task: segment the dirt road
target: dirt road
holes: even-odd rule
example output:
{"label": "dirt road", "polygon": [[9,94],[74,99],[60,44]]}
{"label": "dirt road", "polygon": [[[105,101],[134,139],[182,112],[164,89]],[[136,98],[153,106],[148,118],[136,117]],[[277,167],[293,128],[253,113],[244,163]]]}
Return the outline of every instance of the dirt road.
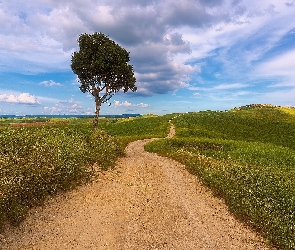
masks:
{"label": "dirt road", "polygon": [[17,229],[11,229],[4,234],[0,243],[3,249],[121,249],[181,249],[185,250],[192,249],[269,249],[263,244],[262,239],[231,216],[222,200],[212,196],[210,192],[200,184],[197,178],[186,171],[183,165],[169,159],[145,152],[143,147],[149,140],[132,142],[126,149],[126,157],[120,159],[115,169],[101,174],[95,182],[48,201],[45,206],[32,210],[27,220]]}

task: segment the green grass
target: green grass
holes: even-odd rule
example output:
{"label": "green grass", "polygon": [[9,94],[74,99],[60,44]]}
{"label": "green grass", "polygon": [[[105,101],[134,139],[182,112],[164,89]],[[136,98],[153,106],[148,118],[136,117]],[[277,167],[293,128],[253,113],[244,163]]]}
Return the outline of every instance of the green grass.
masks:
{"label": "green grass", "polygon": [[[280,249],[295,249],[295,113],[292,109],[266,107],[239,110],[235,109],[228,112],[217,112],[209,111],[194,113],[117,119],[99,118],[99,131],[92,132],[92,119],[67,119],[67,123],[41,127],[19,128],[10,128],[8,120],[1,120],[0,141],[0,226],[7,222],[17,224],[24,219],[29,208],[39,204],[48,196],[74,187],[91,179],[93,174],[91,165],[95,162],[102,168],[106,169],[113,166],[117,158],[123,155],[125,146],[131,141],[148,138],[162,138],[146,145],[146,150],[170,157],[185,164],[188,170],[199,177],[215,194],[224,198],[233,214],[254,228]],[[169,132],[169,118],[176,127],[176,136],[170,139],[164,138]],[[59,122],[59,120],[48,120],[47,122]]]}
{"label": "green grass", "polygon": [[295,249],[295,114],[280,108],[254,108],[242,110],[233,110],[229,112],[214,112],[210,111],[185,114],[173,119],[176,130],[176,138],[159,140],[146,145],[146,150],[167,156],[184,163],[190,172],[199,176],[203,182],[213,190],[215,194],[224,198],[230,209],[235,215],[257,230],[280,249]]}
{"label": "green grass", "polygon": [[106,119],[102,119],[102,122],[99,123],[99,128],[105,130],[109,134],[116,137],[121,143],[125,146],[132,141],[150,138],[163,138],[169,133],[170,125],[168,122],[174,115],[167,115],[163,116],[147,116],[132,118]]}
{"label": "green grass", "polygon": [[51,119],[47,118],[0,118],[0,126],[10,125],[8,124],[13,123],[25,123],[42,122],[47,122]]}
{"label": "green grass", "polygon": [[[99,119],[99,130],[92,131],[92,119],[50,119],[45,121],[49,126],[42,126],[18,128],[12,128],[8,125],[16,119],[1,120],[0,141],[0,229],[6,223],[17,225],[23,220],[31,207],[41,204],[50,195],[73,188],[78,185],[91,180],[95,173],[92,167],[95,162],[101,169],[107,169],[115,164],[117,158],[124,155],[125,146],[131,141],[139,139],[155,137],[164,137],[169,129],[168,117],[141,117],[129,119]],[[52,125],[52,122],[61,122],[68,121],[63,124]],[[40,119],[31,119],[30,122],[40,122]],[[18,121],[17,123],[27,123],[27,119]]]}
{"label": "green grass", "polygon": [[9,128],[1,130],[0,139],[0,227],[6,220],[13,224],[17,224],[22,221],[25,216],[28,209],[33,206],[39,204],[49,195],[54,194],[60,191],[71,189],[77,185],[89,180],[93,174],[91,166],[96,162],[101,168],[107,168],[113,165],[117,157],[123,155],[124,148],[120,147],[115,138],[110,136],[102,131],[96,131],[85,134],[75,128],[63,127],[39,127],[35,128],[25,128],[13,129]]}

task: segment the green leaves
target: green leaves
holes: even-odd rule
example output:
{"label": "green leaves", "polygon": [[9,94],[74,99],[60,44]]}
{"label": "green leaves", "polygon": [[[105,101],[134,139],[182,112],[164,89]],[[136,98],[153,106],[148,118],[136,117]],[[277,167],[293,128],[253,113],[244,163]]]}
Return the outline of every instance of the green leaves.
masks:
{"label": "green leaves", "polygon": [[108,101],[113,95],[121,89],[125,92],[129,90],[136,91],[137,89],[135,85],[136,79],[134,76],[133,67],[132,65],[127,65],[130,59],[129,52],[120,46],[103,34],[95,32],[93,35],[86,34],[82,34],[79,36],[78,43],[80,47],[79,51],[73,53],[71,61],[71,67],[73,71],[78,77],[81,84],[80,89],[83,93],[88,92],[95,97],[96,107],[96,117],[94,120],[94,128],[97,128],[97,118],[99,114],[99,109],[101,104]]}

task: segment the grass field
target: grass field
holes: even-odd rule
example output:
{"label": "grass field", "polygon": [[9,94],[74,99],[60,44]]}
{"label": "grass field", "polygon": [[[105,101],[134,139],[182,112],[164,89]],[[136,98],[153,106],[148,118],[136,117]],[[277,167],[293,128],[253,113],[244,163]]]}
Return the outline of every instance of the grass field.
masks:
{"label": "grass field", "polygon": [[[20,223],[25,217],[29,208],[42,203],[46,197],[71,188],[90,180],[95,174],[92,167],[95,163],[101,170],[113,167],[117,158],[124,155],[125,146],[131,141],[145,138],[158,137],[164,137],[169,132],[168,117],[153,117],[152,116],[128,119],[99,119],[99,126],[100,130],[92,131],[92,119],[50,119],[46,120],[34,119],[25,120],[5,119],[0,120],[0,228],[7,222],[16,225]],[[14,124],[21,124],[19,127]]]}
{"label": "grass field", "polygon": [[[170,157],[186,165],[188,170],[199,177],[215,194],[224,198],[232,213],[258,231],[280,249],[295,249],[295,109],[268,107],[256,107],[252,108],[236,109],[224,112],[205,111],[201,112],[160,116],[148,116],[133,118],[105,118],[99,120],[99,131],[92,132],[92,119],[35,120],[25,121],[27,123],[43,122],[42,126],[10,127],[10,123],[25,123],[21,121],[4,119],[0,120],[0,226],[7,222],[18,224],[25,216],[28,209],[41,203],[48,196],[73,187],[91,179],[94,174],[92,167],[94,163],[104,169],[114,166],[116,159],[124,154],[124,148],[131,141],[148,138],[162,138],[146,145],[146,150]],[[169,132],[170,118],[176,129],[176,136],[172,138],[164,138]]]}
{"label": "grass field", "polygon": [[236,216],[259,231],[272,243],[282,249],[295,249],[295,113],[289,109],[269,107],[262,108],[251,108],[240,110],[232,110],[228,112],[217,112],[209,111],[179,115],[172,121],[176,128],[176,134],[174,138],[155,141],[146,146],[146,150],[170,157],[185,164],[190,172],[199,176],[203,182],[213,190],[215,194],[224,198],[230,209]]}

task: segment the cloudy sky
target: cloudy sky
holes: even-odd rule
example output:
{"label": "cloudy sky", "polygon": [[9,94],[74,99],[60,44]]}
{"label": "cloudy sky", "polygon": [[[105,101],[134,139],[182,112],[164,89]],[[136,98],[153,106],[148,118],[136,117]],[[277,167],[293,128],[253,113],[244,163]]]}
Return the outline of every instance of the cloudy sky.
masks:
{"label": "cloudy sky", "polygon": [[224,110],[252,103],[269,103],[277,105],[295,105],[295,0],[149,0],[9,0],[0,0],[0,114],[94,114],[94,101],[92,97],[80,91],[76,76],[71,70],[70,66],[72,53],[78,50],[77,40],[80,34],[85,33],[102,32],[108,36],[130,52],[131,63],[134,67],[138,90],[136,93],[117,93],[109,103],[102,106],[101,114],[146,113],[160,114],[206,110]]}

